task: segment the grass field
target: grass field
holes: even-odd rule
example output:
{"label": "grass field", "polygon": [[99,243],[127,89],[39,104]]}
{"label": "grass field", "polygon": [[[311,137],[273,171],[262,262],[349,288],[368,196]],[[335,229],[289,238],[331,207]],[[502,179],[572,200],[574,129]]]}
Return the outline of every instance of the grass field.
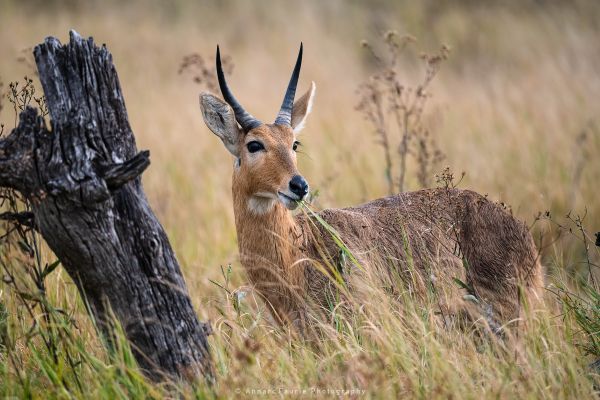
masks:
{"label": "grass field", "polygon": [[[106,44],[113,54],[139,149],[150,149],[152,165],[143,175],[145,191],[174,248],[200,319],[212,321],[211,349],[218,376],[215,388],[178,383],[175,388],[148,384],[141,377],[126,346],[113,354],[106,354],[69,276],[59,267],[45,280],[49,304],[68,311],[75,322],[51,327],[38,314],[28,315],[21,298],[7,281],[0,282],[0,340],[4,331],[12,345],[0,349],[0,397],[63,398],[162,398],[180,392],[187,397],[277,397],[286,389],[292,397],[465,398],[595,398],[600,376],[587,366],[600,356],[600,299],[597,287],[584,287],[591,269],[599,275],[600,254],[592,236],[599,229],[600,135],[600,3],[592,1],[557,2],[540,1],[484,3],[468,1],[385,2],[331,1],[277,2],[219,1],[198,3],[181,1],[88,2],[71,0],[17,2],[0,0],[0,78],[4,95],[10,82],[34,75],[30,48],[51,34],[66,42],[69,28]],[[319,350],[296,341],[270,323],[264,306],[247,287],[247,280],[238,259],[231,196],[232,159],[217,138],[203,124],[197,96],[208,84],[195,82],[191,71],[178,72],[184,56],[197,53],[212,67],[216,43],[235,65],[229,81],[238,99],[253,114],[266,122],[275,117],[301,40],[305,51],[299,91],[304,92],[312,80],[318,85],[315,105],[301,138],[300,170],[319,194],[313,205],[316,209],[353,205],[388,194],[383,153],[372,126],[356,108],[360,100],[359,88],[377,69],[362,41],[385,54],[382,36],[390,29],[417,39],[399,58],[399,80],[413,87],[423,80],[424,68],[420,53],[435,53],[445,44],[451,51],[431,84],[422,122],[446,158],[431,167],[429,179],[447,165],[457,177],[465,173],[459,187],[472,189],[510,205],[515,216],[531,225],[546,267],[547,309],[530,316],[517,344],[482,343],[466,332],[445,330],[432,322],[430,307],[407,297],[398,303],[373,286],[373,304],[361,304],[351,321],[340,317]],[[0,244],[2,264],[26,284],[25,270],[34,261]],[[419,189],[418,161],[409,155],[405,189]],[[6,134],[15,123],[12,105],[3,97],[0,118]],[[397,177],[399,132],[389,123],[393,175]],[[40,335],[48,334],[58,341],[56,358],[46,350]],[[213,280],[229,289],[249,292],[240,305]],[[53,255],[42,246],[42,262],[54,262]]]}

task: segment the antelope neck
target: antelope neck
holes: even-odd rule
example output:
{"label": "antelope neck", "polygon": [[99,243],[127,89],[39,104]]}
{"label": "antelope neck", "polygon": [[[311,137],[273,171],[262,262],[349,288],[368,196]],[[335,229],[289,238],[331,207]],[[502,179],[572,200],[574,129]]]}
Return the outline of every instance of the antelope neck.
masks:
{"label": "antelope neck", "polygon": [[252,269],[261,268],[271,269],[273,272],[277,271],[284,277],[289,277],[290,270],[298,257],[297,233],[298,226],[291,214],[279,200],[273,200],[274,204],[267,210],[262,213],[253,212],[248,205],[251,198],[233,190],[234,202],[234,211],[239,250],[242,263],[253,279]]}

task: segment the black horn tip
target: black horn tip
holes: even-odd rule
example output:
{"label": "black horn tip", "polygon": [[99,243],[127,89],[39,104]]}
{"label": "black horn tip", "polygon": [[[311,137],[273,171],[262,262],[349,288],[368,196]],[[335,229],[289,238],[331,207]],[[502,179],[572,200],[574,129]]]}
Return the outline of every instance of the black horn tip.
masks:
{"label": "black horn tip", "polygon": [[261,122],[244,110],[240,103],[236,100],[228,86],[226,80],[223,70],[220,54],[220,48],[217,44],[216,59],[216,69],[219,86],[224,100],[230,105],[234,112],[236,120],[246,132],[262,124]]}
{"label": "black horn tip", "polygon": [[298,61],[301,62],[303,51],[303,42],[301,42],[298,56]]}
{"label": "black horn tip", "polygon": [[295,94],[300,72],[302,61],[303,47],[303,43],[301,42],[297,60],[294,67],[282,104],[281,108],[275,120],[275,124],[291,126],[291,116],[293,109],[293,105]]}
{"label": "black horn tip", "polygon": [[219,45],[217,43],[216,56],[216,61],[217,69],[220,69],[221,64],[220,49]]}

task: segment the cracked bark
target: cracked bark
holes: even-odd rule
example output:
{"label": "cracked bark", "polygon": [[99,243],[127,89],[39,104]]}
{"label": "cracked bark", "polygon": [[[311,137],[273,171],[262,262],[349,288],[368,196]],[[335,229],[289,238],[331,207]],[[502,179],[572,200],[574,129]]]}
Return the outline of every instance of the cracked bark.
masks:
{"label": "cracked bark", "polygon": [[31,202],[33,215],[3,215],[4,218],[20,218],[34,224],[74,281],[88,305],[90,312],[109,339],[112,313],[123,326],[141,368],[153,380],[172,378],[194,379],[202,375],[212,381],[213,374],[206,337],[209,327],[198,320],[193,308],[178,264],[165,232],[150,207],[143,191],[140,175],[150,164],[148,151],[138,152],[128,120],[124,101],[111,55],[105,46],[97,47],[91,38],[86,40],[71,30],[69,44],[64,45],[51,36],[33,50],[51,118],[51,131],[47,127],[36,109],[28,108],[21,113],[19,125],[5,138],[0,141],[0,185],[18,190]]}

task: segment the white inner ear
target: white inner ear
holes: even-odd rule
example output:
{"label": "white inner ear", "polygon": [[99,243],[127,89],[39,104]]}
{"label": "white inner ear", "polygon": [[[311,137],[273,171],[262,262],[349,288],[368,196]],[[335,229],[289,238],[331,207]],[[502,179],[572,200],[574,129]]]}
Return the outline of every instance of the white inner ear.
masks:
{"label": "white inner ear", "polygon": [[241,132],[235,119],[234,112],[228,104],[210,93],[205,92],[200,94],[200,107],[205,123],[212,132],[221,139],[225,146],[233,156],[239,157],[239,151],[238,144],[241,136]]}
{"label": "white inner ear", "polygon": [[297,134],[304,128],[306,120],[308,115],[312,110],[316,88],[315,82],[313,80],[311,83],[310,93],[308,97],[308,103],[306,107],[306,111],[303,116],[299,123],[293,128],[293,133]]}

